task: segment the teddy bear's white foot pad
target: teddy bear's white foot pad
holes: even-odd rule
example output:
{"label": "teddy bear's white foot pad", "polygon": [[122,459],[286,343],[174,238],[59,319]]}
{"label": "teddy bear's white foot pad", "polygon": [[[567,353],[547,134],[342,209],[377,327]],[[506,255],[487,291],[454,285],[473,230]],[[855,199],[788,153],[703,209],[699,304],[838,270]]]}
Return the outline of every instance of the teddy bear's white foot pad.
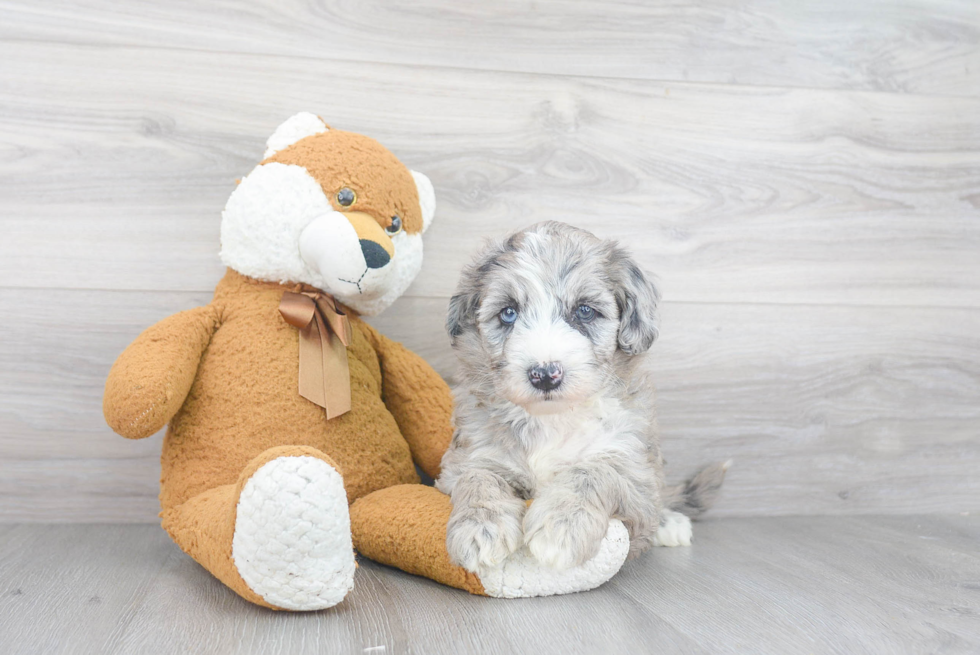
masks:
{"label": "teddy bear's white foot pad", "polygon": [[592,559],[581,565],[564,570],[555,570],[543,565],[536,560],[525,547],[509,556],[501,565],[491,568],[481,568],[478,574],[485,591],[490,596],[504,598],[519,598],[565,594],[593,589],[606,582],[619,571],[626,559],[629,549],[629,534],[623,523],[617,519],[612,519],[598,552]]}
{"label": "teddy bear's white foot pad", "polygon": [[309,456],[288,456],[271,460],[256,471],[245,484],[239,498],[231,555],[241,576],[251,589],[273,606],[291,610],[317,610],[334,606],[344,598],[353,586],[353,577],[356,568],[352,543],[348,502],[341,475],[325,461]]}

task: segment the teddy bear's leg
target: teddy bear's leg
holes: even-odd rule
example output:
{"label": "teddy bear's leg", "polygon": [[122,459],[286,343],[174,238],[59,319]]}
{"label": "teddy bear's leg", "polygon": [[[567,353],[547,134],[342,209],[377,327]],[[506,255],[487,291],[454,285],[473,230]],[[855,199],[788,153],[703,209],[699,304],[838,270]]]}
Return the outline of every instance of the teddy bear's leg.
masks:
{"label": "teddy bear's leg", "polygon": [[427,577],[441,583],[477,594],[487,595],[478,576],[452,563],[446,550],[446,527],[451,509],[450,498],[434,488],[419,484],[407,484],[385,488],[358,499],[350,508],[354,547],[363,555],[378,562],[396,567],[413,574]]}
{"label": "teddy bear's leg", "polygon": [[560,571],[547,568],[539,563],[524,549],[512,554],[502,565],[474,574],[452,563],[446,549],[446,528],[452,507],[450,498],[434,488],[416,484],[391,487],[374,492],[357,500],[351,507],[351,524],[355,547],[364,557],[477,594],[510,598],[553,595],[588,590],[603,584],[619,571],[629,551],[629,533],[621,521],[613,518],[597,555],[583,565]]}
{"label": "teddy bear's leg", "polygon": [[316,610],[334,606],[351,590],[356,566],[351,538],[348,502],[342,477],[336,464],[320,451],[310,447],[288,446],[269,449],[251,461],[241,473],[237,483],[210,489],[163,513],[163,525],[178,545],[234,591],[252,602],[275,609]]}

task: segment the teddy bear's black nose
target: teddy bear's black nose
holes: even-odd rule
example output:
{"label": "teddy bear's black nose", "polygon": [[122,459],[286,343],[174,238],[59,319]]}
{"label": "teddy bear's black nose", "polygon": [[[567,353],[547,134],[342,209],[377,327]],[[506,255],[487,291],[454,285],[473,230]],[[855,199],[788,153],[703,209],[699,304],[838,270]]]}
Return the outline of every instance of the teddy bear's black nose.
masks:
{"label": "teddy bear's black nose", "polygon": [[381,245],[373,241],[361,238],[360,243],[361,248],[367,267],[373,269],[382,267],[388,264],[391,258]]}

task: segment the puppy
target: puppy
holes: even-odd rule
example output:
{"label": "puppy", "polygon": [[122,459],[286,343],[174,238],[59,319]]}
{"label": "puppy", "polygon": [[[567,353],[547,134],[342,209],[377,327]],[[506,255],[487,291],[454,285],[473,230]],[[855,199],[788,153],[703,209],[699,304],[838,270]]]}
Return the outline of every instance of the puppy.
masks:
{"label": "puppy", "polygon": [[580,565],[596,555],[611,518],[620,518],[629,530],[631,558],[652,545],[689,545],[691,537],[690,517],[702,513],[714,499],[728,465],[710,467],[680,487],[665,489],[661,454],[656,433],[652,389],[639,365],[658,335],[657,310],[660,293],[622,247],[560,222],[544,222],[490,244],[464,272],[448,309],[447,328],[460,363],[455,415],[456,431],[435,485],[452,498],[453,509],[447,528],[447,549],[453,561],[471,571],[495,566],[524,544],[541,563],[559,569]]}

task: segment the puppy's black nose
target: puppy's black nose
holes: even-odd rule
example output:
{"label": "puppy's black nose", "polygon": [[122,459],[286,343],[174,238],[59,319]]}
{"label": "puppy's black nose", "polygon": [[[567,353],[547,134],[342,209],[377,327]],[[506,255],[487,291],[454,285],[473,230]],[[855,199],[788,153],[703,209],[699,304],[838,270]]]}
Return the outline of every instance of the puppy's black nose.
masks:
{"label": "puppy's black nose", "polygon": [[368,268],[380,268],[389,263],[390,259],[389,255],[379,243],[362,238],[359,242],[366,264]]}
{"label": "puppy's black nose", "polygon": [[563,376],[563,370],[561,364],[557,362],[550,362],[543,365],[533,367],[528,370],[528,375],[531,385],[536,388],[543,391],[550,391],[555,389],[560,386]]}

